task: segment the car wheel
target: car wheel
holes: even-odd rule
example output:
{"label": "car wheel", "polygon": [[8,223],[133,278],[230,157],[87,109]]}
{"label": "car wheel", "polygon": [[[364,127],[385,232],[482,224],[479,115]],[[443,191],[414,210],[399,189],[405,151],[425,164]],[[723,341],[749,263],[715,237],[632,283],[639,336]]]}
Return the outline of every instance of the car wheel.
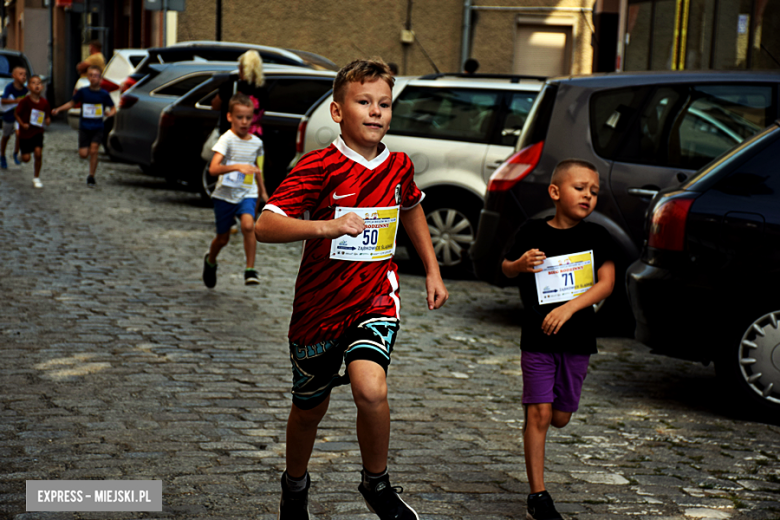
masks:
{"label": "car wheel", "polygon": [[752,321],[737,339],[724,350],[716,361],[716,371],[729,387],[730,393],[740,401],[734,403],[742,409],[746,403],[751,403],[764,412],[774,414],[780,413],[780,310],[763,315]]}
{"label": "car wheel", "polygon": [[219,177],[210,175],[209,170],[209,164],[207,163],[203,169],[201,176],[201,181],[198,187],[199,194],[204,201],[211,202],[211,197],[216,187]]}
{"label": "car wheel", "polygon": [[[482,206],[482,201],[468,192],[456,190],[448,190],[444,192],[432,193],[423,200],[422,205],[436,256],[443,278],[472,278],[473,274],[468,251],[475,238],[476,234],[479,211]],[[407,244],[410,260],[419,263],[419,259],[416,255],[413,246]]]}

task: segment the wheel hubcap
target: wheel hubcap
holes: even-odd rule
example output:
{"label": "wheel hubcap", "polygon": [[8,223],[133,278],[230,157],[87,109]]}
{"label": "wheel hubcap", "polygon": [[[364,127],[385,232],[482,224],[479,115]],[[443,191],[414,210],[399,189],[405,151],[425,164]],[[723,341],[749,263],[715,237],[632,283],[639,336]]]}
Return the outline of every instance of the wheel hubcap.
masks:
{"label": "wheel hubcap", "polygon": [[467,249],[474,240],[474,230],[467,217],[458,210],[444,208],[433,211],[427,215],[427,221],[437,259],[441,266],[455,266],[462,263]]}
{"label": "wheel hubcap", "polygon": [[740,370],[745,381],[750,388],[767,401],[780,404],[780,310],[760,318],[753,323],[744,334],[740,345],[739,356]]}

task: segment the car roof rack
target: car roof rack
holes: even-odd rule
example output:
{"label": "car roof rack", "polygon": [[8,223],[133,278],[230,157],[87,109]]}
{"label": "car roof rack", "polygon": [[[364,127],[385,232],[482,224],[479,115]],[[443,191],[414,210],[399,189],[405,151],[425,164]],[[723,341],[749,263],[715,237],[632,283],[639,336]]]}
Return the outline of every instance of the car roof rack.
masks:
{"label": "car roof rack", "polygon": [[433,73],[418,78],[424,80],[433,80],[446,77],[448,77],[482,79],[503,79],[510,80],[511,83],[518,83],[522,80],[530,79],[531,80],[545,81],[548,77],[544,76],[524,75],[502,74],[486,74],[476,73],[472,74],[466,73]]}

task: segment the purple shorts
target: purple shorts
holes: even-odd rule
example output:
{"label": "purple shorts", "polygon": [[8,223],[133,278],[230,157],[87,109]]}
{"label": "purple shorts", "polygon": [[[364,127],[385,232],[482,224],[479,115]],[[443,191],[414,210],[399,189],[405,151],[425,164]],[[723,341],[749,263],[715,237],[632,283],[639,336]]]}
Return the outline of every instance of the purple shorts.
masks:
{"label": "purple shorts", "polygon": [[523,351],[521,357],[521,364],[523,383],[522,404],[552,403],[554,409],[572,413],[578,409],[582,386],[587,373],[590,355],[586,354],[554,353],[543,353]]}

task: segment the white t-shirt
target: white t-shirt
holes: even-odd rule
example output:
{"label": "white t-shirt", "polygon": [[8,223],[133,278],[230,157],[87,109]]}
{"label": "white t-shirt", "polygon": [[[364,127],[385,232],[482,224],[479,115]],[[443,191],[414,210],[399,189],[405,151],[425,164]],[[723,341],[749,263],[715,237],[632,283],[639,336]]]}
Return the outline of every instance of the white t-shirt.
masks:
{"label": "white t-shirt", "polygon": [[[263,141],[255,135],[250,134],[247,140],[239,138],[232,130],[228,130],[219,139],[211,151],[224,155],[222,165],[239,164],[248,164],[257,165],[257,159],[264,156]],[[259,194],[257,180],[248,178],[237,172],[233,172],[229,174],[220,175],[216,188],[211,197],[235,204],[246,198],[257,198]]]}

